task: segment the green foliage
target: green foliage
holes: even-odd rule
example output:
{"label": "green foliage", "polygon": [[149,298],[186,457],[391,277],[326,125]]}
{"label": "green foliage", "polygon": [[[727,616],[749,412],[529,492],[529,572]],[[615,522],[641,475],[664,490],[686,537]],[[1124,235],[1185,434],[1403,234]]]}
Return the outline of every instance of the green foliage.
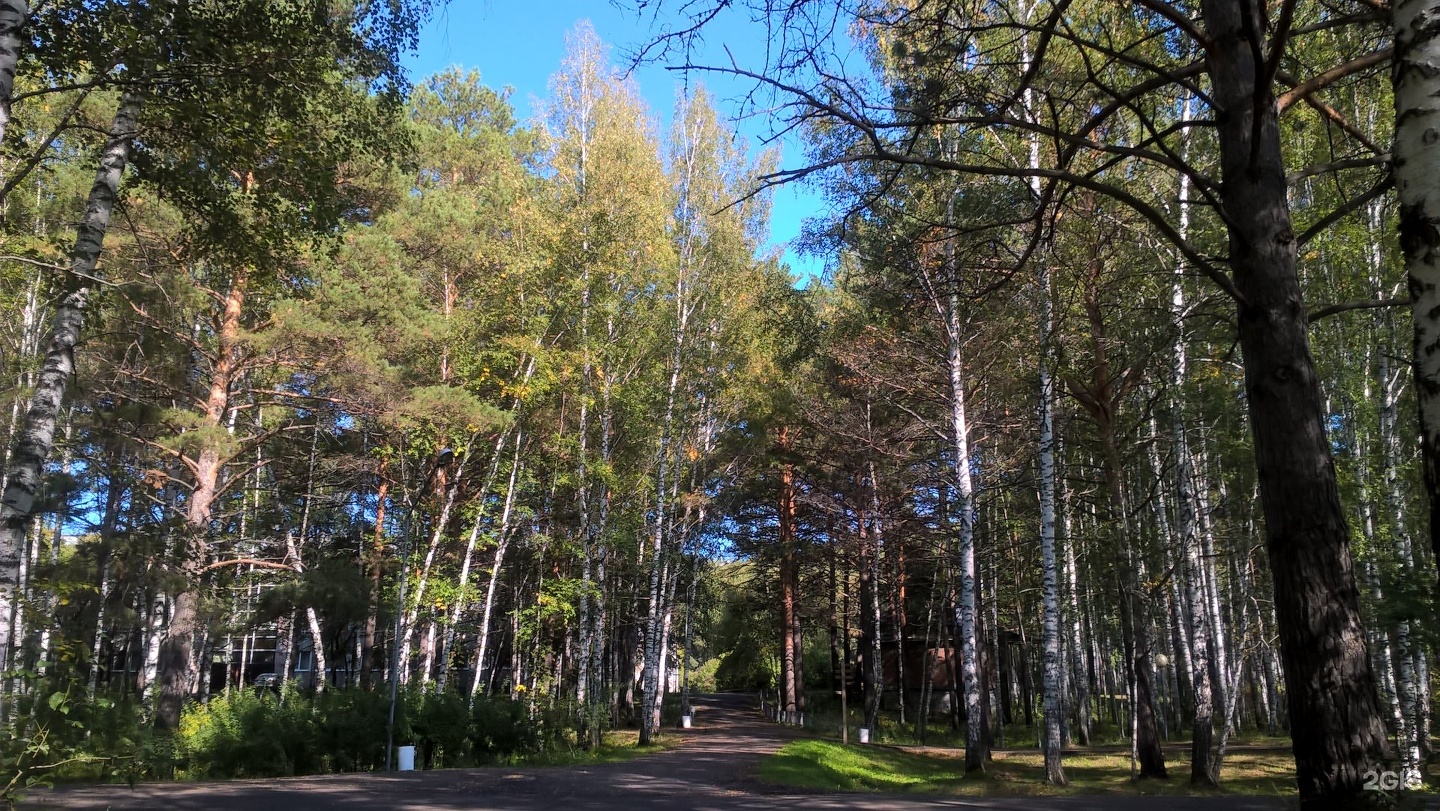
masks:
{"label": "green foliage", "polygon": [[476,702],[470,710],[469,723],[469,741],[476,758],[482,762],[492,762],[517,753],[538,751],[542,748],[537,729],[529,720],[526,702],[504,698],[494,698],[486,701]]}
{"label": "green foliage", "polygon": [[214,698],[208,705],[187,708],[177,734],[177,753],[185,773],[191,776],[244,777],[262,777],[300,774],[312,771],[316,752],[313,744],[311,707],[290,691],[276,697],[242,691]]}
{"label": "green foliage", "polygon": [[117,780],[129,782],[163,773],[169,764],[168,747],[157,743],[134,701],[115,701],[107,697],[86,697],[76,685],[58,685],[33,673],[12,673],[37,686],[36,692],[16,697],[9,720],[0,731],[0,802],[12,808],[29,789],[63,780]]}
{"label": "green foliage", "polygon": [[[267,777],[383,769],[389,703],[385,691],[339,690],[307,696],[289,686],[280,694],[242,690],[215,697],[206,705],[187,708],[176,738],[176,756],[183,775],[194,778]],[[532,706],[529,702],[502,697],[476,699],[472,704],[459,694],[405,689],[397,709],[396,745],[416,745],[419,767],[428,768],[470,766],[509,761],[565,748],[571,737],[568,707]]]}
{"label": "green foliage", "polygon": [[771,629],[779,626],[774,617],[775,608],[767,602],[761,581],[752,565],[735,563],[721,567],[717,574],[718,607],[712,647],[722,652],[715,673],[716,686],[722,690],[744,690],[767,689],[774,687],[779,674],[778,636]]}
{"label": "green foliage", "polygon": [[692,693],[712,693],[720,690],[718,679],[718,671],[722,661],[720,657],[713,657],[703,661],[693,667],[688,674],[689,682]]}

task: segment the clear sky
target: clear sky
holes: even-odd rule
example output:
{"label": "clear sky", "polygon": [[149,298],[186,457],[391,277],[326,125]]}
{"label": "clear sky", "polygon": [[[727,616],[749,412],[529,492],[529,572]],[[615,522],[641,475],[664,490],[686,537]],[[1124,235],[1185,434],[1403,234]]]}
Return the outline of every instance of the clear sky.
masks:
{"label": "clear sky", "polygon": [[[478,69],[489,87],[514,87],[513,102],[521,119],[530,118],[547,92],[548,79],[559,67],[564,51],[566,35],[582,20],[590,20],[601,40],[612,47],[612,61],[625,65],[627,52],[648,42],[653,34],[652,19],[638,17],[633,10],[614,7],[609,0],[451,0],[422,31],[419,52],[407,61],[415,82],[450,65]],[[814,257],[801,256],[788,246],[799,234],[803,219],[818,214],[824,202],[814,190],[785,186],[775,191],[770,244],[782,248],[793,273],[804,277],[819,273],[824,262]],[[763,64],[764,28],[734,17],[720,20],[707,33],[703,51],[694,56],[696,64],[728,64],[727,48],[739,64],[750,66]],[[633,75],[661,128],[667,126],[684,75],[656,64],[639,67]],[[690,82],[702,81],[716,97],[721,113],[734,118],[743,110],[740,101],[753,84],[718,74],[690,74]],[[753,153],[772,132],[772,122],[761,114],[731,121],[750,140]],[[779,143],[786,164],[797,163],[802,148],[794,140]]]}

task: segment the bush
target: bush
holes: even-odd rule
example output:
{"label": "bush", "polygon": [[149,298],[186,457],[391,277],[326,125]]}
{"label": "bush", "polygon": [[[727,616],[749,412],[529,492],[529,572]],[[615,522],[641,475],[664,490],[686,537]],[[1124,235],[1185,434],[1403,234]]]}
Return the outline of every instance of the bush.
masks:
{"label": "bush", "polygon": [[699,693],[712,693],[718,690],[716,675],[721,662],[720,658],[714,657],[706,660],[691,670],[688,676],[692,694]]}
{"label": "bush", "polygon": [[[412,725],[413,739],[423,768],[451,767],[475,765],[471,752],[471,735],[472,717],[465,698],[453,692],[423,694],[414,710],[415,720]],[[487,703],[476,701],[477,705]]]}
{"label": "bush", "polygon": [[46,682],[36,681],[33,691],[16,696],[8,723],[0,727],[0,805],[12,807],[33,787],[65,780],[99,781],[117,779],[133,782],[138,778],[169,774],[169,750],[148,731],[135,704],[127,699],[116,701],[104,695],[88,696],[81,684],[62,679]]}
{"label": "bush", "polygon": [[[316,697],[316,743],[325,758],[326,772],[354,772],[381,769],[385,763],[386,728],[389,708],[388,693],[362,690],[343,690],[323,693]],[[407,732],[405,712],[397,712],[397,740],[403,740],[400,735]]]}
{"label": "bush", "polygon": [[[17,699],[9,724],[0,729],[0,808],[34,785],[60,780],[133,781],[144,778],[255,778],[375,770],[385,767],[389,696],[387,691],[337,690],[311,695],[287,685],[281,692],[237,690],[213,696],[207,705],[188,705],[173,736],[155,734],[137,701],[85,697],[83,689],[73,685],[63,690],[36,690]],[[423,768],[457,767],[508,761],[575,748],[576,706],[565,702],[534,702],[503,697],[478,698],[472,702],[462,694],[406,689],[401,693],[395,719],[395,745],[415,744]]]}
{"label": "bush", "polygon": [[471,708],[469,736],[478,762],[491,763],[519,755],[542,751],[541,737],[537,732],[537,725],[531,723],[526,702],[512,700],[507,697],[493,697],[476,700]]}
{"label": "bush", "polygon": [[[309,696],[288,687],[279,695],[240,690],[213,698],[208,705],[187,708],[174,741],[185,777],[267,777],[383,769],[389,706],[388,694],[383,691],[340,690]],[[458,767],[505,761],[550,750],[571,733],[571,714],[563,705],[536,707],[533,719],[530,704],[505,697],[478,698],[472,703],[460,694],[406,689],[400,694],[395,723],[395,745],[416,745],[419,764],[423,768]]]}
{"label": "bush", "polygon": [[314,703],[287,686],[281,694],[257,693],[246,690],[231,692],[212,698],[207,706],[193,705],[184,712],[176,737],[176,752],[185,775],[195,777],[270,777],[312,773],[319,770],[324,760],[315,743],[318,737]]}

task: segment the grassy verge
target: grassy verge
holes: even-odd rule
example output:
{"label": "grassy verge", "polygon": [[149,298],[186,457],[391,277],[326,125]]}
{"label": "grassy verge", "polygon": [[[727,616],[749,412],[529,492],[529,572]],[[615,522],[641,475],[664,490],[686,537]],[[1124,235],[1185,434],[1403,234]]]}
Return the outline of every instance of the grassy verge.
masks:
{"label": "grassy verge", "polygon": [[1064,768],[1071,785],[1063,788],[1043,784],[1043,758],[1038,751],[997,752],[982,775],[963,776],[962,753],[916,752],[882,746],[846,746],[833,741],[809,739],[791,742],[761,764],[761,777],[768,782],[799,787],[856,791],[909,792],[935,792],[964,796],[1013,796],[1090,794],[1170,795],[1223,794],[1293,796],[1293,759],[1286,751],[1240,751],[1227,755],[1223,786],[1218,789],[1194,789],[1189,784],[1188,762],[1171,761],[1169,780],[1130,781],[1128,754],[1113,752],[1066,752]]}
{"label": "grassy verge", "polygon": [[569,749],[516,757],[507,761],[506,766],[565,766],[622,762],[670,748],[675,742],[674,738],[662,735],[654,739],[650,746],[638,747],[638,730],[618,730],[604,733],[601,745],[593,750]]}
{"label": "grassy verge", "polygon": [[808,739],[791,742],[761,763],[760,776],[764,781],[789,786],[857,791],[916,792],[934,792],[958,786],[962,780],[945,759],[910,753],[888,747],[847,745],[822,740]]}

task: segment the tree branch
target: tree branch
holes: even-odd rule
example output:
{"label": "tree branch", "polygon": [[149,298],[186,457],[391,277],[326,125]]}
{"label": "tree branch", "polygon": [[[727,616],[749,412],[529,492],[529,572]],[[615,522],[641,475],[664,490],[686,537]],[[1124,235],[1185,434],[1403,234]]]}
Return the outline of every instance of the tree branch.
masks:
{"label": "tree branch", "polygon": [[1277,100],[1278,111],[1283,112],[1297,101],[1346,77],[1388,61],[1393,55],[1393,47],[1378,50],[1332,68],[1295,86],[1281,95]]}
{"label": "tree branch", "polygon": [[1388,165],[1391,158],[1388,152],[1373,157],[1348,159],[1310,166],[1287,176],[1287,183],[1292,184],[1309,177],[1354,168],[1365,168]]}
{"label": "tree branch", "polygon": [[1305,244],[1334,223],[1377,198],[1392,186],[1392,176],[1388,173],[1367,191],[1343,204],[1308,228],[1297,240],[1297,247]]}
{"label": "tree branch", "polygon": [[1378,309],[1383,308],[1408,306],[1414,303],[1410,298],[1393,298],[1391,299],[1368,299],[1339,303],[1318,308],[1307,315],[1308,322],[1313,324],[1317,320],[1333,315],[1356,310]]}
{"label": "tree branch", "polygon": [[198,572],[203,573],[228,566],[241,565],[250,565],[260,568],[299,571],[294,565],[252,558],[239,558],[212,562],[200,568]]}

